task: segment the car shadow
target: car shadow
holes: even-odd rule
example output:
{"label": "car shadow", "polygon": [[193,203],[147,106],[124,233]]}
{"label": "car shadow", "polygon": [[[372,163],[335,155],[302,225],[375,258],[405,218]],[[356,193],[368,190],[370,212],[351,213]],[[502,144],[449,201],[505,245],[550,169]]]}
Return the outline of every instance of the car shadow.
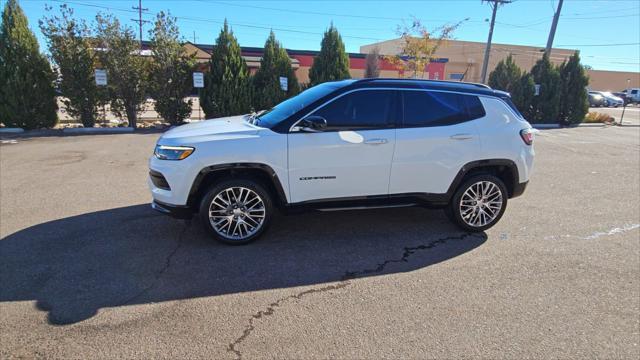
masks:
{"label": "car shadow", "polygon": [[50,324],[61,325],[75,323],[92,317],[102,308],[274,289],[348,280],[354,278],[410,271],[426,267],[465,253],[483,244],[487,238],[485,234],[469,234],[458,231],[439,211],[414,208],[300,214],[289,216],[279,216],[265,235],[250,245],[237,247],[219,244],[208,237],[197,220],[187,221],[176,220],[155,213],[147,203],[75,216],[36,225],[6,236],[0,242],[0,302],[35,300],[38,308],[47,312]]}

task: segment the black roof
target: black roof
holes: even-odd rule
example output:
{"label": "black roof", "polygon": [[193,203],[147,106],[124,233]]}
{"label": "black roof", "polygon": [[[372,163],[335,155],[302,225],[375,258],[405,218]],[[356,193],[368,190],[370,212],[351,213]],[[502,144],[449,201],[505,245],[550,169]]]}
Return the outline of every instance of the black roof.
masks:
{"label": "black roof", "polygon": [[501,91],[491,89],[489,86],[483,84],[452,81],[433,80],[392,78],[370,78],[353,81],[347,85],[351,87],[358,88],[380,86],[390,86],[404,88],[413,88],[439,90],[452,91],[493,96],[503,97],[508,94]]}

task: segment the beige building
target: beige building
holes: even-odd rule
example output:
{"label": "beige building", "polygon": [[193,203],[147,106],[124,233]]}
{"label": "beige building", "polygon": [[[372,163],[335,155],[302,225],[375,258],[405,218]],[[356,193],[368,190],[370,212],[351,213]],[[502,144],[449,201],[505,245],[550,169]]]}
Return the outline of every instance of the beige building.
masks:
{"label": "beige building", "polygon": [[[461,80],[471,82],[481,82],[482,63],[486,44],[482,42],[476,42],[451,40],[438,49],[434,56],[445,65],[440,67],[442,74],[438,74],[437,78],[444,80]],[[519,67],[528,71],[543,56],[544,48],[538,47],[492,43],[487,76],[494,69],[498,62],[504,59],[510,54]],[[631,87],[640,87],[640,72],[624,72],[593,70],[587,70],[590,78],[590,88],[597,90],[604,90],[619,91]],[[394,55],[400,53],[402,48],[403,39],[395,39],[366,45],[360,47],[360,52],[365,54],[377,47],[382,55]],[[555,49],[551,51],[550,61],[557,65],[568,59],[577,50],[567,49]]]}

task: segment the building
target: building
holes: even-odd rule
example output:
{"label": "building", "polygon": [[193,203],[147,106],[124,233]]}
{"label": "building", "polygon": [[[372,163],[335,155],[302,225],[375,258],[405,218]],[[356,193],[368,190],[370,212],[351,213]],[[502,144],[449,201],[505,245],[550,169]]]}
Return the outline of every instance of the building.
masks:
{"label": "building", "polygon": [[[435,57],[447,60],[442,74],[438,74],[440,79],[453,80],[463,79],[469,82],[480,82],[486,43],[454,40],[449,40],[435,52]],[[544,47],[538,47],[493,43],[491,49],[491,55],[489,60],[487,76],[494,69],[498,62],[504,59],[511,54],[515,62],[521,69],[529,71],[538,60],[542,58],[544,51]],[[586,70],[590,80],[590,88],[597,90],[604,90],[619,91],[631,87],[640,87],[640,72],[626,72],[595,70]],[[366,45],[360,47],[360,53],[367,53],[377,47],[382,55],[391,55],[400,53],[403,39],[394,39]],[[552,48],[550,60],[554,64],[559,65],[573,55],[576,50],[572,49],[560,49]],[[436,78],[430,74],[430,78]]]}
{"label": "building", "polygon": [[[485,47],[485,43],[451,40],[439,48],[431,62],[421,77],[429,79],[476,82],[480,82]],[[402,39],[395,39],[362,46],[359,53],[348,53],[350,60],[350,73],[352,78],[360,78],[364,77],[366,54],[377,47],[381,55],[380,64],[380,77],[396,78],[405,76],[395,66],[384,59],[384,55],[394,55],[400,52]],[[492,44],[488,74],[494,69],[498,62],[504,59],[510,54],[519,67],[528,71],[542,57],[544,48],[527,46],[499,44]],[[587,70],[590,80],[590,88],[597,90],[619,91],[630,87],[640,87],[640,73],[596,70]],[[286,49],[299,82],[304,83],[309,83],[309,70],[318,51]],[[191,53],[195,52],[198,62],[202,64],[202,70],[206,71],[205,63],[209,60],[214,45],[202,44],[195,44],[188,42],[184,44],[186,52]],[[255,73],[259,67],[263,49],[258,47],[241,47],[241,53],[246,62],[251,73]],[[552,49],[550,60],[557,65],[568,59],[577,50],[565,49]]]}

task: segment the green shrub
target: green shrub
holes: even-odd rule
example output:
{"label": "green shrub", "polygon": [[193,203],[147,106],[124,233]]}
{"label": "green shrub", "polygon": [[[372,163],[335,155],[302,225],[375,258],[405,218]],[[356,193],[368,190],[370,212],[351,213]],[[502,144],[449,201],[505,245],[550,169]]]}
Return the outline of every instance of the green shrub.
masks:
{"label": "green shrub", "polygon": [[39,47],[35,36],[29,28],[27,19],[16,0],[8,0],[5,5],[0,26],[0,119],[7,127],[20,127],[26,129],[49,128],[54,126],[57,121],[57,107],[54,85],[55,76],[47,59],[39,51]]}

